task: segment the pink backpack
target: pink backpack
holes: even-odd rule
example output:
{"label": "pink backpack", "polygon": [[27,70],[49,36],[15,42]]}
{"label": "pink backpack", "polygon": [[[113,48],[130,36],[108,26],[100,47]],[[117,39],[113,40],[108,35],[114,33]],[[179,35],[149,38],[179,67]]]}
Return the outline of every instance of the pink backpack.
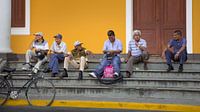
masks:
{"label": "pink backpack", "polygon": [[103,78],[113,78],[114,74],[114,70],[112,65],[109,65],[104,68],[104,73],[102,77]]}

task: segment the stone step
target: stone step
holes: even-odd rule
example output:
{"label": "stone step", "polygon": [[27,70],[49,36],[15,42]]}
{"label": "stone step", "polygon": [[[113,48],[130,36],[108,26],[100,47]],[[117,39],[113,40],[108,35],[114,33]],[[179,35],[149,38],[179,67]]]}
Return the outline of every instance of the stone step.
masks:
{"label": "stone step", "polygon": [[[200,71],[188,70],[187,71],[185,70],[181,73],[179,73],[175,70],[170,72],[166,72],[166,70],[137,70],[132,73],[131,77],[135,78],[139,77],[150,78],[173,78],[178,79],[176,78],[185,79],[200,79]],[[18,70],[13,73],[12,74],[12,75],[17,76],[26,76],[32,72],[30,71],[26,71]],[[76,69],[70,69],[68,72],[69,77],[77,77],[79,73],[80,72]],[[94,69],[86,69],[83,73],[83,77],[89,77],[89,73],[94,71]],[[126,73],[125,70],[121,70],[121,74],[125,77],[126,77]],[[39,73],[42,74],[45,76],[49,76],[52,74],[50,73]],[[62,70],[60,70],[60,73],[64,71]]]}
{"label": "stone step", "polygon": [[[104,87],[131,87],[141,87],[158,88],[185,88],[196,89],[200,89],[200,80],[196,79],[179,79],[161,78],[124,78],[123,81],[118,82],[118,83],[106,86],[104,84],[100,84],[100,82],[96,79],[88,77],[84,77],[84,79],[82,80],[77,80],[77,77],[73,77],[61,79],[57,78],[45,77],[47,79],[51,80],[54,84],[57,87],[74,86],[74,87],[79,86],[98,86],[100,85]],[[28,77],[13,77],[13,80],[14,86],[18,86],[20,87],[24,85],[30,78]]]}
{"label": "stone step", "polygon": [[[86,100],[95,99],[101,99],[101,101],[109,99],[120,99],[124,98],[124,99],[143,98],[148,98],[146,99],[152,98],[165,99],[169,99],[184,100],[182,99],[188,100],[192,100],[192,99],[199,102],[200,100],[200,89],[176,88],[170,88],[164,87],[166,88],[158,87],[153,88],[151,87],[121,87],[115,86],[111,87],[107,86],[100,86],[102,85],[96,86],[97,85],[93,86],[68,86],[56,87],[56,99],[61,98],[63,99],[61,100],[66,100],[74,98],[82,97],[82,98],[86,97],[88,99]],[[48,92],[45,92],[43,93],[48,95]]]}
{"label": "stone step", "polygon": [[[163,70],[167,69],[168,66],[164,63],[160,62],[152,62],[147,64],[148,70]],[[185,64],[184,65],[184,69],[187,70],[199,70],[200,72],[199,67],[200,69],[200,63],[187,63]],[[9,66],[12,68],[22,69],[21,68],[23,67],[23,63],[25,62],[9,62]],[[140,64],[135,64],[133,68],[133,70],[144,70],[144,64],[142,63],[138,63]],[[97,62],[92,62],[88,63],[88,68],[93,69],[98,68],[96,67],[100,64]],[[126,67],[126,63],[122,63],[121,65],[121,69],[125,69]],[[179,65],[180,64],[173,64],[174,68],[174,69],[178,69]],[[60,63],[60,68],[63,68],[63,63]],[[47,64],[46,63],[44,67],[43,65],[43,68],[47,67],[49,65]],[[69,69],[73,68],[70,64]]]}

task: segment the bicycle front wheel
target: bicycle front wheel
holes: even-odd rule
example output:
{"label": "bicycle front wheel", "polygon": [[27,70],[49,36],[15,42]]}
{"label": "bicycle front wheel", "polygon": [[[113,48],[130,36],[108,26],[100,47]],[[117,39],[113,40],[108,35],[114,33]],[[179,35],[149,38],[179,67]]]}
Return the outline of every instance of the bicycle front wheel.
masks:
{"label": "bicycle front wheel", "polygon": [[26,91],[26,97],[29,104],[33,106],[50,106],[53,102],[55,98],[56,91],[54,86],[52,82],[46,79],[42,78],[38,78],[36,79],[32,82],[31,82]]}
{"label": "bicycle front wheel", "polygon": [[11,89],[10,88],[10,84],[8,82],[8,80],[7,82],[4,78],[0,78],[0,105],[6,104],[5,103],[9,97]]}

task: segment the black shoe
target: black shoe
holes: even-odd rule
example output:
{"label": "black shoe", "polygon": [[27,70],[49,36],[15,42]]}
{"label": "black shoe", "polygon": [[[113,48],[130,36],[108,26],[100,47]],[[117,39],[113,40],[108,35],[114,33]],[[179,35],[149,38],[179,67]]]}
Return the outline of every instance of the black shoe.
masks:
{"label": "black shoe", "polygon": [[169,71],[174,70],[173,66],[172,65],[168,65],[168,66],[167,72],[171,72]]}
{"label": "black shoe", "polygon": [[178,71],[179,72],[183,72],[183,65],[180,65]]}
{"label": "black shoe", "polygon": [[131,77],[131,73],[128,71],[126,71],[126,77],[129,78]]}
{"label": "black shoe", "polygon": [[81,70],[79,73],[78,80],[82,80],[83,78],[83,72]]}
{"label": "black shoe", "polygon": [[50,71],[52,70],[48,67],[49,68],[45,68],[43,72],[46,73],[52,72]]}
{"label": "black shoe", "polygon": [[59,76],[62,80],[63,77],[68,77],[68,73],[67,70],[64,69],[64,72]]}
{"label": "black shoe", "polygon": [[58,73],[52,73],[51,77],[55,77],[57,74]]}
{"label": "black shoe", "polygon": [[144,62],[144,70],[148,70],[148,67],[146,62]]}

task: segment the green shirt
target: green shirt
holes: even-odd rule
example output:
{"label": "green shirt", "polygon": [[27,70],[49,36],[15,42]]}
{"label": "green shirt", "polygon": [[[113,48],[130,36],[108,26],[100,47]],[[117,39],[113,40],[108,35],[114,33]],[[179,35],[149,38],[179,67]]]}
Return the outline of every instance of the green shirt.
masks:
{"label": "green shirt", "polygon": [[81,50],[73,49],[71,52],[74,58],[80,58],[82,56],[86,57],[86,53],[85,50],[87,49],[83,48]]}

